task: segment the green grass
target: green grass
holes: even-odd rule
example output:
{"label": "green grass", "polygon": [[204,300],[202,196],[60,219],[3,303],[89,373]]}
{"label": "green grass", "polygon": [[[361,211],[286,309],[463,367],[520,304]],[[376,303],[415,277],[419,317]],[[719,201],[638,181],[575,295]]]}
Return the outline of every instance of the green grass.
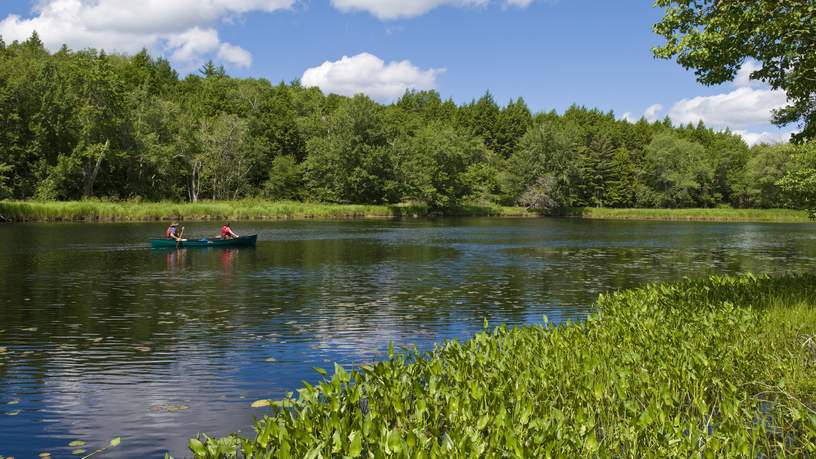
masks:
{"label": "green grass", "polygon": [[635,208],[628,209],[608,208],[596,208],[587,207],[570,209],[566,215],[592,219],[646,220],[699,221],[730,221],[753,222],[806,222],[810,221],[806,212],[801,210],[783,209],[745,209],[723,208],[665,209],[657,209]]}
{"label": "green grass", "polygon": [[190,442],[191,451],[199,458],[228,457],[590,457],[802,457],[816,454],[816,387],[816,276],[750,277],[713,277],[704,281],[657,285],[601,296],[597,302],[598,312],[582,323],[487,329],[465,342],[449,341],[427,354],[413,352],[389,353],[389,360],[348,371],[335,364],[334,375],[313,386],[307,384],[285,400],[254,402],[264,416],[255,423],[256,434],[249,438],[234,436],[217,439],[202,436]]}
{"label": "green grass", "polygon": [[[12,221],[143,221],[176,220],[186,221],[207,220],[338,219],[363,218],[390,218],[418,216],[426,216],[432,213],[427,206],[420,204],[378,205],[364,205],[309,203],[290,201],[245,200],[241,201],[202,201],[197,203],[151,202],[115,202],[88,200],[89,201],[48,202],[26,201],[0,201],[0,216]],[[452,215],[493,216],[513,216],[534,215],[521,208],[470,205],[445,213]]]}

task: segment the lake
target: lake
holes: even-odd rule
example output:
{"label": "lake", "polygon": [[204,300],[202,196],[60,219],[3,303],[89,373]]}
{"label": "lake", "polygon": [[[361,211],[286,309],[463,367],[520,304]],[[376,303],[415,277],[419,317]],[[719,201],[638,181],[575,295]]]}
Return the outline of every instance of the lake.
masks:
{"label": "lake", "polygon": [[[445,338],[465,339],[482,328],[485,317],[494,325],[536,323],[546,314],[550,321],[580,320],[592,311],[592,303],[599,293],[653,282],[720,274],[812,271],[816,266],[816,224],[629,222],[564,219],[444,219],[436,220],[314,222],[245,222],[233,226],[239,234],[259,234],[257,249],[150,250],[147,239],[162,234],[165,224],[0,224],[0,455],[26,457],[49,451],[53,458],[72,457],[71,440],[83,440],[89,452],[121,436],[121,445],[100,457],[162,457],[165,451],[183,458],[188,439],[200,432],[222,435],[239,430],[251,432],[252,417],[265,411],[249,408],[256,399],[278,398],[319,377],[312,367],[332,368],[334,361],[349,367],[383,358],[389,344],[430,349]],[[215,235],[217,223],[188,223],[186,236]]]}

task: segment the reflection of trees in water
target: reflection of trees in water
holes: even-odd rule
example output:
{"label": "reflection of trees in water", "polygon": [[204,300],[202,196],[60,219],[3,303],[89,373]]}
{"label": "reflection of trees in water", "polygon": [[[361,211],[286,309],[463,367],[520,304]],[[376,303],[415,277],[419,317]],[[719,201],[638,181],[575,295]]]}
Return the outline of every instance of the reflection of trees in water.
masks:
{"label": "reflection of trees in water", "polygon": [[[524,234],[524,247],[490,249],[491,239],[483,232],[477,249],[455,243],[458,239],[423,244],[419,234],[406,235],[411,244],[400,244],[401,239],[322,239],[263,242],[257,249],[175,250],[158,254],[148,250],[68,250],[71,239],[50,228],[21,231],[21,241],[27,248],[0,246],[0,278],[6,279],[0,297],[4,346],[27,345],[37,350],[18,361],[35,366],[43,375],[57,354],[45,351],[58,344],[79,352],[75,364],[101,365],[82,352],[113,350],[146,360],[158,352],[168,352],[174,360],[188,351],[222,353],[233,347],[246,345],[248,339],[273,333],[318,342],[318,346],[371,349],[391,340],[405,343],[456,334],[470,329],[487,315],[492,323],[524,323],[552,306],[568,316],[581,315],[601,291],[637,286],[646,282],[716,273],[786,270],[798,265],[811,267],[816,251],[804,238],[787,238],[782,230],[777,245],[767,246],[776,233],[747,233],[748,247],[733,248],[715,239],[701,239],[692,231],[672,236],[671,247],[625,246],[640,239],[595,231],[595,246],[580,247],[588,241],[549,241]],[[136,351],[137,346],[151,346],[151,352]],[[502,244],[515,240],[501,233]],[[634,228],[618,224],[601,228]]]}

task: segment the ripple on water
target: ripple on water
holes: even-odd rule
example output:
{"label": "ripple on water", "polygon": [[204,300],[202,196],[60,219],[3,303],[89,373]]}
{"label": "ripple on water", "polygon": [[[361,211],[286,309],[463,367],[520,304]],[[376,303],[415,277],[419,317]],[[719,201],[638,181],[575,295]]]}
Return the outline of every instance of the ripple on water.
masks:
{"label": "ripple on water", "polygon": [[[349,366],[382,359],[390,342],[427,350],[444,338],[465,338],[482,328],[483,320],[512,325],[539,322],[545,313],[552,322],[582,319],[598,293],[648,282],[706,274],[814,269],[813,225],[698,225],[541,219],[378,222],[309,222],[246,223],[241,230],[260,234],[256,250],[151,251],[144,242],[164,225],[22,225],[2,228],[23,244],[0,243],[0,318],[0,454],[28,457],[47,450],[55,457],[70,457],[69,442],[81,438],[89,451],[121,435],[122,445],[106,457],[160,456],[166,450],[183,457],[188,438],[201,431],[217,435],[250,428],[253,400],[280,397],[318,376],[313,367],[331,368],[333,361]],[[210,224],[189,224],[190,234],[212,230]]]}

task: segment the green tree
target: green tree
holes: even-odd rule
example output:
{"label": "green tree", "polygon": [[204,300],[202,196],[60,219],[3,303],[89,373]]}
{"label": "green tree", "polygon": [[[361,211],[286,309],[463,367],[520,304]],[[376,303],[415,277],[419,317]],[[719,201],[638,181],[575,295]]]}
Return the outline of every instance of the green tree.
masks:
{"label": "green tree", "polygon": [[393,171],[393,162],[388,150],[388,141],[383,120],[383,108],[365,96],[357,95],[340,106],[329,120],[325,135],[314,137],[307,142],[307,158],[303,164],[308,197],[317,201],[360,203],[371,203],[392,202],[398,198]]}
{"label": "green tree", "polygon": [[779,188],[778,183],[787,173],[796,149],[793,145],[760,145],[751,148],[751,156],[746,165],[744,177],[744,184],[747,202],[748,206],[764,208],[784,207],[786,199]]}
{"label": "green tree", "polygon": [[273,199],[295,200],[302,198],[303,175],[301,169],[294,156],[288,155],[283,155],[275,158],[272,162],[267,181],[264,186],[264,195]]}
{"label": "green tree", "polygon": [[713,177],[713,168],[705,160],[705,148],[701,145],[679,138],[675,133],[658,134],[645,149],[645,162],[644,181],[650,187],[648,195],[639,197],[644,205],[671,208],[700,206],[705,207],[711,205],[710,188]]}
{"label": "green tree", "polygon": [[509,157],[515,152],[518,142],[532,125],[533,121],[532,115],[524,100],[521,97],[514,101],[512,100],[502,110],[498,115],[496,121],[494,151],[505,158]]}
{"label": "green tree", "polygon": [[559,120],[543,122],[532,127],[521,139],[516,153],[508,159],[508,168],[509,174],[504,185],[509,197],[515,202],[531,186],[541,177],[549,174],[553,177],[566,206],[572,206],[576,198],[574,194],[580,176],[577,161],[577,147],[579,140],[579,134],[575,126],[571,123],[564,123]]}
{"label": "green tree", "polygon": [[436,124],[431,124],[422,129],[413,136],[400,139],[394,147],[398,178],[406,198],[418,200],[427,203],[432,209],[441,209],[455,207],[461,204],[461,200],[472,191],[471,184],[466,175],[469,166],[480,160],[485,154],[484,146],[479,139],[465,135],[448,126]]}
{"label": "green tree", "polygon": [[733,79],[740,68],[749,57],[761,63],[761,68],[750,73],[752,79],[767,82],[772,88],[785,90],[791,104],[775,113],[774,121],[778,124],[800,123],[804,129],[794,137],[801,140],[816,138],[816,42],[813,38],[816,27],[816,5],[813,1],[790,0],[721,1],[716,0],[657,0],[654,5],[664,9],[664,16],[654,27],[654,31],[665,38],[667,42],[653,50],[657,57],[669,59],[674,58],[685,68],[694,70],[699,82],[709,85],[719,84]]}
{"label": "green tree", "polygon": [[199,156],[201,164],[201,181],[214,199],[224,200],[237,198],[241,195],[250,192],[245,179],[255,164],[251,156],[247,139],[248,128],[246,121],[233,114],[222,114],[216,117],[202,120],[197,135],[198,140],[201,145],[201,152]]}

